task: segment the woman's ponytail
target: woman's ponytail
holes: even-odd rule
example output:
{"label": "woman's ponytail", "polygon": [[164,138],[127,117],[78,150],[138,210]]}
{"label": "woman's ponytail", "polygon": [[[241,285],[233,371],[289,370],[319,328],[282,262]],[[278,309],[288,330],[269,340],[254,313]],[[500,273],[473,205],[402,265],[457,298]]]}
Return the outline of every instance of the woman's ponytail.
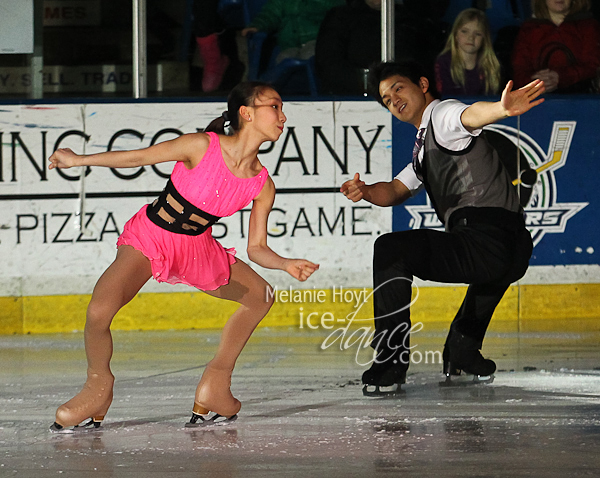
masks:
{"label": "woman's ponytail", "polygon": [[241,127],[239,113],[240,106],[252,106],[258,94],[263,90],[267,88],[273,88],[269,84],[261,82],[241,82],[229,93],[227,104],[227,110],[219,117],[215,119],[205,128],[204,132],[214,132],[218,134],[226,134],[230,131],[237,132]]}
{"label": "woman's ponytail", "polygon": [[229,115],[228,111],[224,111],[222,115],[212,121],[204,130],[204,132],[213,132],[217,134],[226,134],[225,131],[230,122],[229,119]]}

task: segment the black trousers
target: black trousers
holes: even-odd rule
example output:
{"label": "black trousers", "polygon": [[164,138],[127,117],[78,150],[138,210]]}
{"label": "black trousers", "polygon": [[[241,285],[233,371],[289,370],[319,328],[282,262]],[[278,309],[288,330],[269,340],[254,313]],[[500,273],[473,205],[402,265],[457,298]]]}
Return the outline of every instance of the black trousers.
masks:
{"label": "black trousers", "polygon": [[411,327],[410,308],[413,278],[449,283],[462,283],[469,284],[465,298],[452,323],[451,329],[482,342],[493,313],[509,285],[522,277],[526,272],[533,247],[531,238],[521,215],[497,208],[462,208],[451,215],[449,233],[423,229],[391,233],[380,236],[375,242],[373,263],[375,335],[371,345],[377,352],[377,362],[397,360],[408,368],[410,340],[409,333]]}

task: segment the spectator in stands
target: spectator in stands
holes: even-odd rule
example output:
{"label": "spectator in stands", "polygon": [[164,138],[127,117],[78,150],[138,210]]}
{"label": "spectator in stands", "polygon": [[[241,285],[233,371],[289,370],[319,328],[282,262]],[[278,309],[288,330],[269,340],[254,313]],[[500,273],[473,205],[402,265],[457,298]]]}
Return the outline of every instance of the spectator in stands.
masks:
{"label": "spectator in stands", "polygon": [[494,52],[489,25],[484,12],[474,8],[469,8],[459,13],[454,22],[445,46],[435,62],[435,74],[437,91],[443,96],[478,95],[493,95],[498,93],[501,79],[501,71],[500,64]]}
{"label": "spectator in stands", "polygon": [[[222,93],[224,89],[232,89],[242,78],[245,68],[239,57],[235,38],[237,33],[235,28],[227,24],[219,11],[219,0],[193,0],[193,32],[198,48],[203,67],[202,71],[201,88],[205,93],[218,92]],[[195,78],[192,72],[192,84]]]}
{"label": "spectator in stands", "polygon": [[515,87],[518,88],[528,83],[533,79],[543,79],[547,92],[568,93],[584,93],[589,92],[597,77],[600,64],[600,23],[590,14],[590,0],[533,0],[534,18],[523,23],[516,40],[512,59]]}
{"label": "spectator in stands", "polygon": [[[381,0],[351,0],[348,5],[340,6],[330,10],[321,25],[317,39],[315,59],[317,75],[320,81],[320,91],[326,94],[361,95],[366,91],[365,79],[369,66],[381,60]],[[439,50],[435,41],[441,34],[441,29],[437,29],[439,35],[435,35],[434,21],[417,15],[413,4],[406,2],[402,5],[395,5],[395,58],[400,59],[417,59],[425,63],[432,64],[435,53]]]}
{"label": "spectator in stands", "polygon": [[276,34],[278,47],[280,51],[275,62],[280,62],[286,58],[307,59],[315,55],[315,45],[319,27],[328,10],[336,6],[345,4],[345,0],[268,0],[259,13],[241,33],[245,36],[260,31]]}
{"label": "spectator in stands", "polygon": [[203,63],[202,88],[203,92],[211,92],[217,90],[230,63],[230,58],[222,53],[218,34],[224,30],[224,25],[218,13],[218,0],[195,0],[193,6],[194,12],[194,21],[193,28],[201,59]]}

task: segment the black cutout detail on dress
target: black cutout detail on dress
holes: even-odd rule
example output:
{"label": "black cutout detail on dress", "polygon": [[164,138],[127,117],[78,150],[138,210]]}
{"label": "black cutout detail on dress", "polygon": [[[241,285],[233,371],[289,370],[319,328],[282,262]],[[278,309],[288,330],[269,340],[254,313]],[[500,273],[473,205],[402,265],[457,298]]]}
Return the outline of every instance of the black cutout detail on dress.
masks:
{"label": "black cutout detail on dress", "polygon": [[[215,223],[220,219],[220,217],[212,215],[198,208],[181,196],[174,186],[170,178],[160,195],[153,203],[148,205],[146,212],[148,219],[158,226],[166,230],[174,233],[195,236],[202,234]],[[192,218],[193,216],[207,221],[203,224]],[[175,204],[169,204],[169,195],[175,202]],[[164,215],[168,216],[172,221],[166,219]],[[176,207],[182,208],[180,212]]]}

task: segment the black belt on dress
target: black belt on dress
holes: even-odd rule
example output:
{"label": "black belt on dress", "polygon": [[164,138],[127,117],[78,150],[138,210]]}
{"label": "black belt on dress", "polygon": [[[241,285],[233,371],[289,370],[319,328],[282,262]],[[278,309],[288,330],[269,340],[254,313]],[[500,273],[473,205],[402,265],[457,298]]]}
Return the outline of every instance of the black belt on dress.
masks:
{"label": "black belt on dress", "polygon": [[221,218],[220,217],[212,215],[200,209],[192,204],[180,195],[170,178],[166,186],[160,195],[153,203],[148,205],[146,212],[148,219],[158,226],[166,230],[174,233],[195,236],[202,234]]}

